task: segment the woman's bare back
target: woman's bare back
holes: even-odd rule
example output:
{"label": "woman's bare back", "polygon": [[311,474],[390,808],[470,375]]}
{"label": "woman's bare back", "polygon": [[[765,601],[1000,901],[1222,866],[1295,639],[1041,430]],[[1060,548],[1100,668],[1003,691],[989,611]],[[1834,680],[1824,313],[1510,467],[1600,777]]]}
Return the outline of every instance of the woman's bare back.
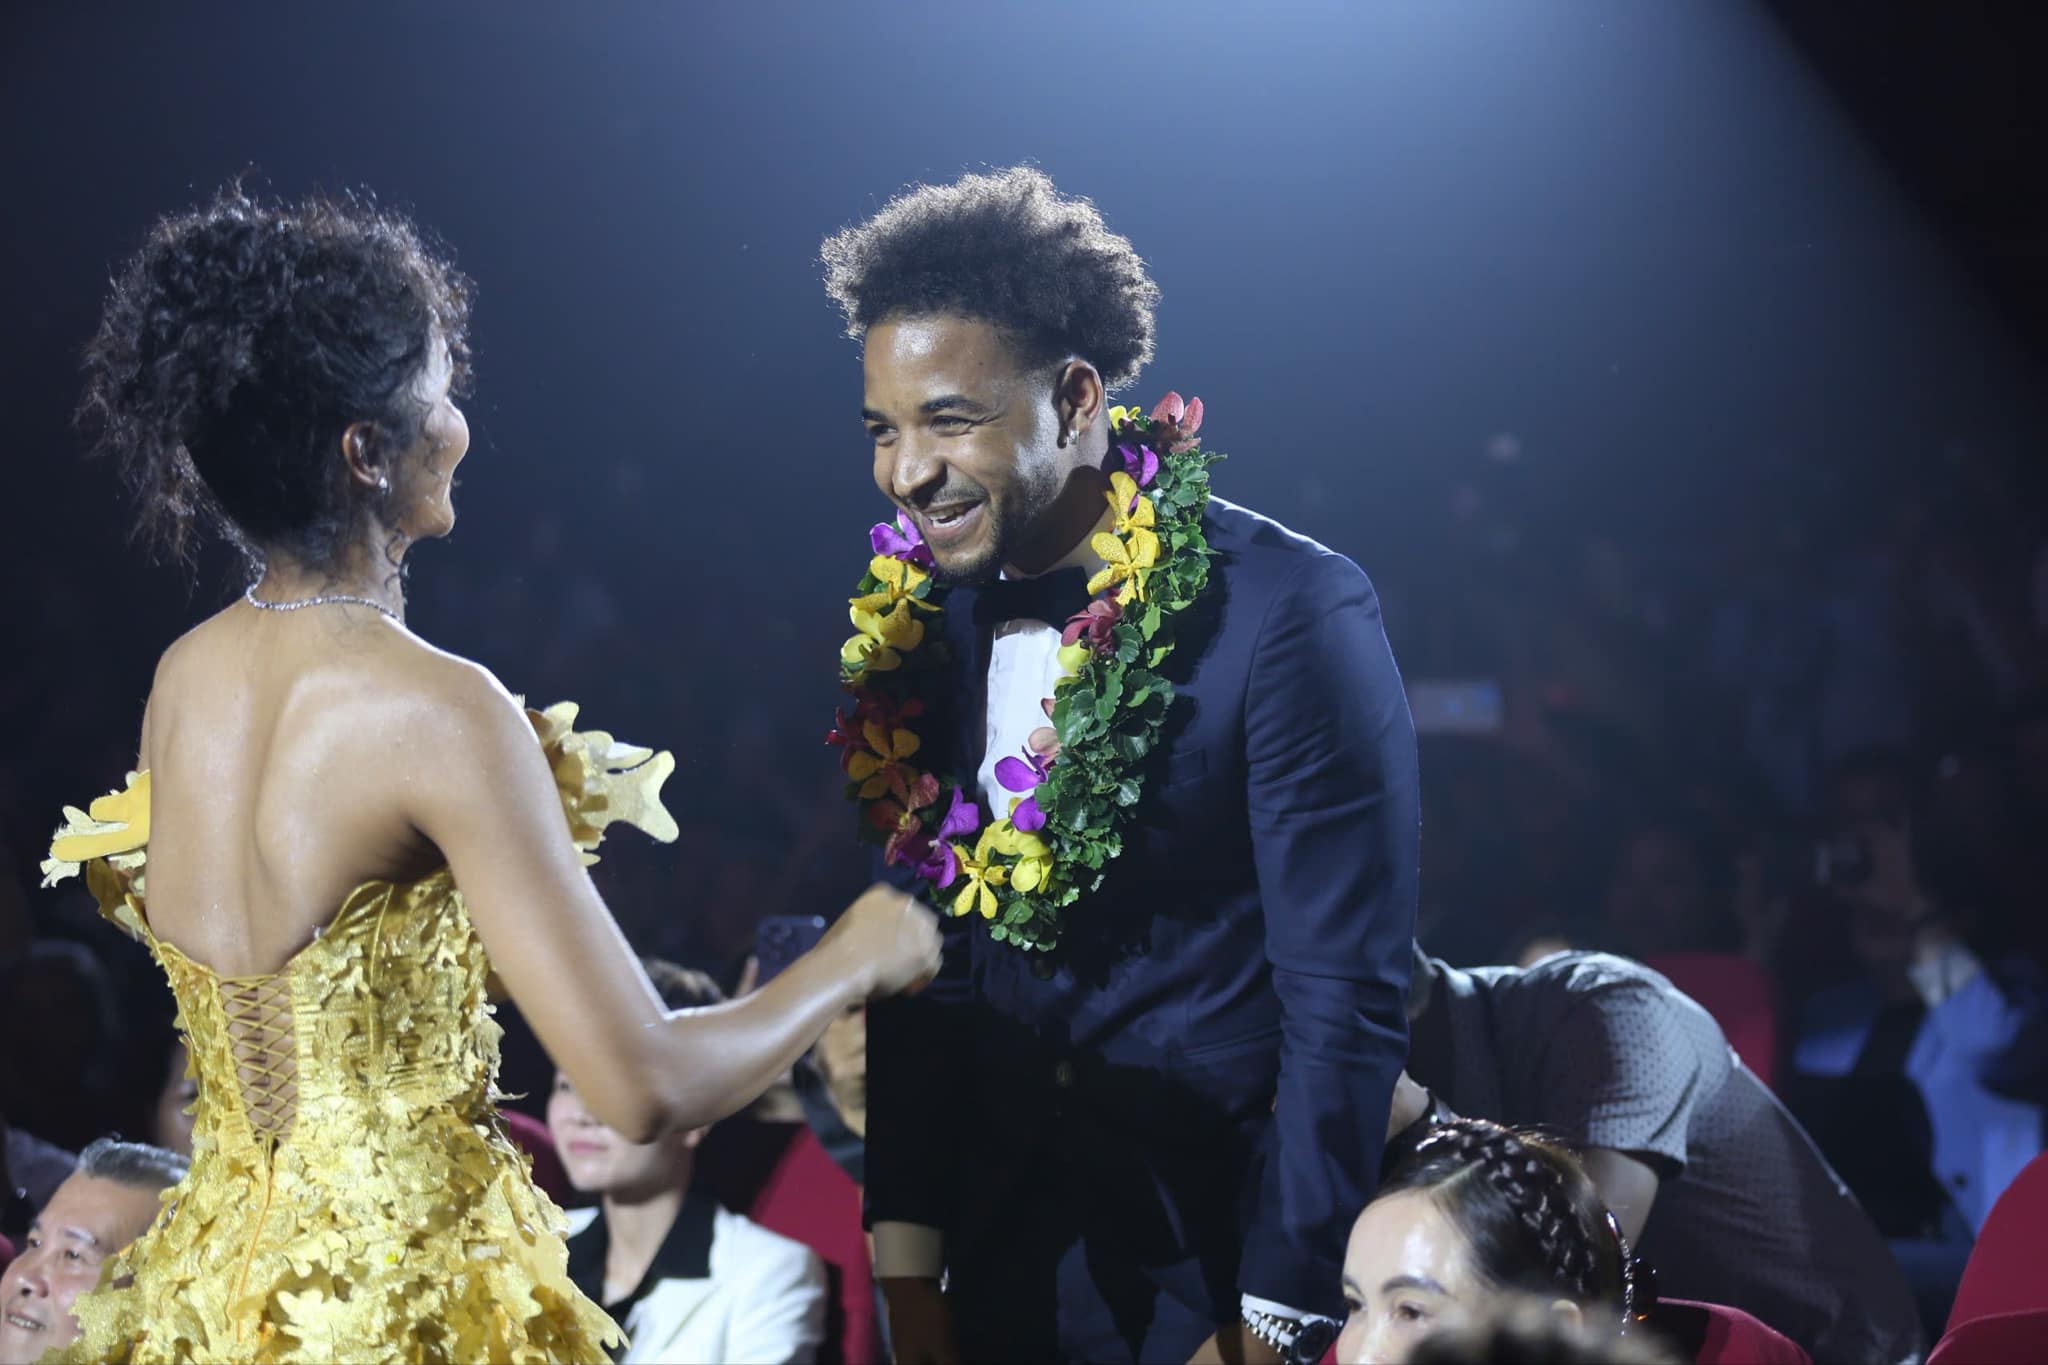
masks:
{"label": "woman's bare back", "polygon": [[145,716],[139,765],[151,771],[152,806],[147,908],[153,932],[223,977],[272,974],[314,937],[351,890],[367,881],[416,879],[441,864],[438,853],[403,814],[403,798],[422,756],[405,736],[460,672],[480,671],[433,648],[368,606],[326,605],[288,613],[264,612],[238,602],[180,638],[161,659]]}

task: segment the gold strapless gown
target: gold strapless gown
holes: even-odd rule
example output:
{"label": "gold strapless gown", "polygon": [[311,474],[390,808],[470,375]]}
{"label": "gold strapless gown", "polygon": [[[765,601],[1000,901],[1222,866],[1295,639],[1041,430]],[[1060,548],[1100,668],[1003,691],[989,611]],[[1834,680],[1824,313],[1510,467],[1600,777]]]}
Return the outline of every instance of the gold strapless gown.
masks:
{"label": "gold strapless gown", "polygon": [[[71,807],[44,867],[46,884],[82,870],[104,913],[148,946],[168,977],[198,1084],[191,1168],[145,1235],[105,1267],[98,1289],[76,1301],[83,1336],[55,1360],[156,1362],[279,1361],[603,1361],[616,1325],[567,1278],[563,1214],[531,1183],[529,1162],[506,1137],[493,1107],[500,1034],[485,989],[490,965],[446,869],[410,884],[371,882],[354,890],[312,942],[271,976],[222,978],[150,933],[142,899],[149,817],[147,772],[82,813]],[[667,842],[677,831],[658,794],[674,760],[573,729],[574,704],[529,714],[551,763],[572,835],[589,861],[606,825],[622,819]]]}

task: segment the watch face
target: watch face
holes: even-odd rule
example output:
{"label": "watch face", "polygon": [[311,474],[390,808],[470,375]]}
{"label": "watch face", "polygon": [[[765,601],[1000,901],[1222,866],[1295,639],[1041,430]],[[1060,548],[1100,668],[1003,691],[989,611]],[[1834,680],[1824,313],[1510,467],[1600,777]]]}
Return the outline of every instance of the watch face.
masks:
{"label": "watch face", "polygon": [[1332,1348],[1340,1331],[1339,1324],[1324,1320],[1316,1320],[1304,1324],[1297,1333],[1287,1354],[1296,1365],[1317,1365]]}

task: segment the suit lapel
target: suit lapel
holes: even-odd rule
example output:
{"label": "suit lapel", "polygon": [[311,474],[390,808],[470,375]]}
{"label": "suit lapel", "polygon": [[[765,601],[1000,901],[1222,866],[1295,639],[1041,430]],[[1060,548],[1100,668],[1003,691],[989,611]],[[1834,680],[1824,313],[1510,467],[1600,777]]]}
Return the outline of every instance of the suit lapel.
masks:
{"label": "suit lapel", "polygon": [[952,682],[945,697],[948,744],[945,767],[949,767],[971,801],[981,800],[976,777],[986,752],[987,679],[993,633],[976,628],[973,611],[978,590],[963,586],[953,591],[944,614],[947,641],[952,654]]}

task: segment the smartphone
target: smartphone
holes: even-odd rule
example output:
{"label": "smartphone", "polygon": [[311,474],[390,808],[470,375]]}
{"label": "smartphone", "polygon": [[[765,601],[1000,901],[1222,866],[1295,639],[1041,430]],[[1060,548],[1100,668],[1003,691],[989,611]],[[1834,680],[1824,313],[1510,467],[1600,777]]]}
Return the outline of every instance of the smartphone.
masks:
{"label": "smartphone", "polygon": [[784,916],[765,916],[757,924],[755,943],[757,963],[756,985],[764,985],[792,962],[819,942],[827,927],[827,921],[821,916]]}
{"label": "smartphone", "polygon": [[1500,684],[1495,680],[1417,679],[1407,683],[1407,695],[1417,734],[1498,735],[1504,728],[1504,703]]}

